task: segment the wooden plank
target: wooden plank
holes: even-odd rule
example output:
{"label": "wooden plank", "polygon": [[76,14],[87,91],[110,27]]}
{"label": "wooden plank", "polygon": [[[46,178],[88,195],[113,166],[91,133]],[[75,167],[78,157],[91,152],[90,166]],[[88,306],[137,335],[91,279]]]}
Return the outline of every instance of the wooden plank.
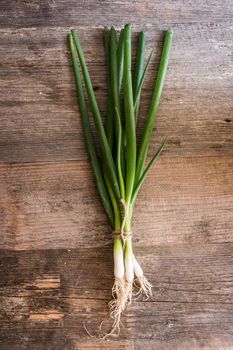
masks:
{"label": "wooden plank", "polygon": [[[0,203],[1,212],[0,229],[2,248],[19,249],[74,248],[78,246],[86,247],[107,245],[111,244],[110,231],[95,188],[89,165],[86,161],[57,163],[17,164],[1,164],[0,169],[0,190],[1,194]],[[209,243],[232,242],[232,215],[233,193],[232,179],[233,161],[232,157],[201,157],[197,158],[161,158],[147,179],[135,210],[133,228],[136,245],[188,243]]]}
{"label": "wooden plank", "polygon": [[[0,296],[39,297],[42,293],[44,297],[60,297],[81,298],[93,300],[108,300],[111,296],[111,286],[113,281],[112,246],[98,248],[81,248],[60,250],[30,251],[1,251],[1,272],[2,278],[0,286]],[[164,245],[156,245],[136,247],[136,256],[140,261],[147,276],[154,286],[154,295],[151,302],[170,302],[175,301],[181,303],[187,302],[194,303],[231,303],[232,293],[232,276],[231,271],[232,249],[232,243],[211,244],[203,245],[198,243],[191,246],[189,244],[168,246]]]}
{"label": "wooden plank", "polygon": [[212,335],[211,337],[204,339],[200,339],[202,338],[196,339],[192,338],[188,340],[181,342],[179,340],[173,339],[161,345],[161,341],[155,339],[153,340],[135,340],[135,350],[144,350],[145,348],[149,350],[165,350],[169,349],[176,350],[185,350],[189,349],[196,350],[213,350],[226,349],[231,348],[232,344],[232,337],[225,334],[221,334],[221,336],[217,335],[216,336]]}
{"label": "wooden plank", "polygon": [[[68,27],[56,29],[50,28],[25,28],[17,30],[10,28],[0,29],[1,43],[0,53],[1,59],[0,86],[1,98],[0,160],[10,162],[55,161],[71,159],[80,160],[87,159],[76,99],[76,94],[67,43]],[[151,149],[154,150],[164,135],[168,135],[170,140],[165,152],[168,156],[181,156],[233,155],[232,138],[233,127],[232,116],[233,101],[232,96],[232,73],[233,63],[231,59],[232,47],[232,30],[231,22],[223,26],[219,24],[178,24],[174,26],[175,34],[169,69]],[[87,32],[86,28],[79,27],[79,32],[100,107],[104,116],[106,109],[106,82],[103,43],[103,29],[90,28]],[[147,56],[152,47],[156,46],[156,54],[147,79],[143,96],[143,105],[138,130],[140,136],[147,112],[155,73],[158,66],[162,36],[161,27],[148,25],[143,29],[147,30],[148,42]]]}
{"label": "wooden plank", "polygon": [[130,22],[138,26],[145,26],[147,22],[150,26],[158,25],[158,22],[170,25],[177,22],[190,24],[203,22],[217,21],[221,23],[232,20],[232,9],[231,2],[226,0],[219,2],[212,0],[204,3],[200,0],[188,2],[184,0],[172,2],[168,1],[162,6],[158,0],[149,1],[139,0],[127,2],[119,0],[113,1],[106,0],[100,1],[89,0],[84,2],[72,0],[67,1],[63,0],[52,1],[48,0],[31,2],[19,1],[14,0],[10,2],[6,0],[2,0],[1,3],[2,14],[0,22],[2,26],[7,26],[11,25],[16,27],[27,26],[60,26],[69,24],[71,26],[78,25],[88,27],[109,25],[109,22],[114,24],[121,25]]}
{"label": "wooden plank", "polygon": [[[0,234],[1,246],[0,257],[0,350],[7,350],[80,350],[117,349],[128,350],[216,350],[232,348],[233,305],[232,252],[233,215],[232,211],[233,199],[232,172],[233,168],[232,71],[232,23],[233,9],[230,1],[165,1],[162,7],[158,0],[112,1],[92,1],[79,2],[75,0],[11,1],[2,0],[0,6],[0,115]],[[110,231],[95,189],[84,145],[69,54],[67,48],[67,34],[71,26],[78,29],[103,117],[106,112],[106,82],[103,43],[103,26],[113,24],[119,28],[130,20],[136,33],[143,28],[147,33],[148,40],[147,57],[151,48],[155,46],[156,52],[143,93],[143,105],[137,131],[140,137],[149,104],[154,76],[157,71],[163,35],[162,31],[170,27],[174,28],[175,32],[170,64],[151,149],[155,148],[165,135],[169,135],[169,143],[157,166],[149,176],[135,211],[133,231],[134,237],[134,250],[148,278],[153,283],[153,297],[148,301],[139,300],[133,303],[122,319],[124,327],[119,338],[106,341],[98,339],[100,322],[108,317],[108,308],[113,280],[112,245]],[[88,336],[83,324],[96,337]]]}
{"label": "wooden plank", "polygon": [[[96,249],[87,249],[80,248],[69,250],[19,251],[1,251],[0,303],[3,316],[0,320],[0,339],[1,349],[5,349],[9,346],[18,349],[25,349],[30,346],[36,349],[50,348],[79,349],[94,349],[93,341],[97,341],[97,348],[107,348],[106,343],[88,336],[83,325],[94,335],[99,336],[98,327],[101,321],[108,318],[107,302],[111,297],[112,271],[112,253],[108,248]],[[230,344],[233,340],[232,336],[233,310],[232,302],[233,290],[232,267],[232,244],[205,244],[183,245],[142,247],[137,257],[143,260],[143,266],[154,287],[154,295],[152,300],[144,302],[140,300],[133,302],[123,317],[124,327],[119,340],[107,343],[117,349],[141,349],[144,343],[151,349],[172,349],[172,343],[175,349],[194,349],[218,349],[219,344]],[[107,321],[103,327],[109,327]]]}

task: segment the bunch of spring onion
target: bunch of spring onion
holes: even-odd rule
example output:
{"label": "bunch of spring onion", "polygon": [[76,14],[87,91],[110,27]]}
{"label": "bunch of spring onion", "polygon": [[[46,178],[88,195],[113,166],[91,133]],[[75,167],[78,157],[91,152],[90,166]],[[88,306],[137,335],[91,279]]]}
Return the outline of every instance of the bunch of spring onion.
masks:
{"label": "bunch of spring onion", "polygon": [[[135,68],[132,74],[131,37],[131,25],[127,24],[118,34],[114,28],[105,29],[104,35],[107,69],[107,83],[108,89],[107,112],[105,118],[101,116],[84,56],[77,33],[73,29],[69,35],[69,43],[75,76],[80,112],[87,149],[92,167],[99,195],[113,231],[112,235],[114,240],[114,269],[115,281],[112,289],[113,299],[109,304],[110,310],[110,315],[113,320],[111,334],[119,333],[120,317],[127,304],[131,303],[133,288],[138,288],[139,295],[143,294],[148,298],[151,294],[151,285],[144,276],[143,271],[133,252],[131,225],[136,198],[148,172],[162,151],[166,142],[166,137],[146,166],[147,154],[158,109],[167,69],[173,34],[172,29],[166,32],[159,68],[155,82],[154,89],[140,144],[137,144],[136,128],[140,105],[140,98],[143,85],[152,54],[144,65],[145,44],[146,40],[144,32],[140,32],[138,41]],[[97,153],[89,118],[86,101],[90,104],[92,115],[97,133],[97,141],[100,146],[100,154]]]}

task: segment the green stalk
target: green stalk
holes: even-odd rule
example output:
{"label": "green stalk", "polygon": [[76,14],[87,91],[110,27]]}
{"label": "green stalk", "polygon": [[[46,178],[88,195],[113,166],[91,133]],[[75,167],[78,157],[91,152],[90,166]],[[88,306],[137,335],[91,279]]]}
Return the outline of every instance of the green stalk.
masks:
{"label": "green stalk", "polygon": [[167,141],[167,139],[166,137],[160,146],[156,151],[154,155],[144,171],[141,177],[135,187],[133,193],[131,202],[132,204],[133,205],[136,199],[136,197],[145,179],[145,178],[152,166],[158,158],[160,155]]}
{"label": "green stalk", "polygon": [[140,82],[142,77],[144,64],[144,57],[146,42],[146,36],[144,32],[143,31],[139,33],[138,43],[138,47],[137,51],[135,69],[133,79],[133,92],[135,108],[135,116],[136,120],[139,112],[139,102],[141,93],[141,89],[137,100],[136,102],[136,94],[138,90]]}
{"label": "green stalk", "polygon": [[69,43],[75,77],[79,105],[84,134],[87,149],[91,163],[98,191],[105,210],[109,219],[111,226],[114,227],[114,219],[112,207],[108,193],[103,179],[95,149],[94,143],[89,121],[88,114],[85,101],[82,84],[78,63],[78,59],[71,34],[69,36]]}
{"label": "green stalk", "polygon": [[110,83],[110,49],[109,45],[110,41],[110,30],[106,27],[104,31],[104,44],[106,60],[107,72],[107,81],[109,85]]}
{"label": "green stalk", "polygon": [[110,60],[110,31],[106,28],[105,27],[104,36],[104,42],[106,59],[107,71],[107,83],[108,87],[107,108],[107,114],[105,122],[105,130],[110,149],[112,152],[113,146],[113,117],[112,100],[110,88],[111,83],[110,82],[111,61]]}
{"label": "green stalk", "polygon": [[135,178],[135,184],[138,182],[143,172],[148,150],[149,145],[153,129],[154,123],[156,119],[160,99],[166,75],[169,57],[173,34],[173,30],[168,30],[166,33],[165,40],[163,48],[162,53],[158,75],[156,81],[151,104],[147,120],[145,126],[140,147],[139,146],[139,150],[137,162],[137,166]]}
{"label": "green stalk", "polygon": [[111,75],[111,84],[112,104],[113,102],[115,116],[114,116],[116,136],[117,148],[117,161],[118,179],[120,187],[121,198],[125,198],[125,186],[121,168],[121,157],[122,151],[121,153],[122,141],[122,128],[120,110],[119,84],[118,75],[117,49],[116,44],[116,31],[112,26],[110,33],[110,43],[111,41],[110,49],[110,53],[111,67],[110,71]]}
{"label": "green stalk", "polygon": [[[117,49],[117,53],[118,71],[118,76],[119,94],[119,100],[121,96],[121,93],[122,83],[124,68],[124,29],[122,29],[120,33]],[[124,133],[124,128],[122,127],[122,136],[121,155],[121,170],[124,181],[125,181],[125,156],[124,149],[125,147],[124,142],[125,138]],[[121,112],[121,118],[122,124],[123,126],[124,120],[124,116]]]}
{"label": "green stalk", "polygon": [[136,91],[134,97],[134,111],[136,112],[137,107],[140,101],[141,92],[145,79],[152,56],[154,52],[154,49],[153,49],[150,54],[145,67],[144,69],[140,80]]}
{"label": "green stalk", "polygon": [[119,112],[116,107],[116,120],[118,125],[118,129],[117,146],[117,162],[118,178],[120,186],[121,194],[121,198],[124,199],[125,199],[125,186],[122,171],[122,167],[121,169],[122,163],[121,159],[122,151],[122,134],[121,121],[120,117]]}
{"label": "green stalk", "polygon": [[133,207],[130,202],[128,209],[126,221],[125,228],[125,232],[130,232],[131,230],[131,224],[133,209]]}
{"label": "green stalk", "polygon": [[119,94],[121,90],[122,81],[123,77],[124,61],[124,29],[122,29],[120,33],[117,50],[117,55],[118,67],[118,71],[119,89]]}
{"label": "green stalk", "polygon": [[114,215],[114,225],[113,227],[115,231],[119,231],[121,226],[121,217],[117,201],[116,200],[115,196],[112,190],[105,167],[104,168],[103,170],[105,182],[107,187],[108,191],[111,201],[113,209]]}
{"label": "green stalk", "polygon": [[71,30],[72,35],[77,51],[85,83],[88,96],[92,111],[94,120],[98,135],[100,143],[103,160],[106,166],[107,173],[109,174],[109,178],[111,186],[115,195],[117,199],[120,199],[120,191],[118,182],[117,177],[115,165],[113,159],[109,145],[105,132],[97,103],[91,81],[89,73],[86,65],[85,60],[78,37],[75,31]]}
{"label": "green stalk", "polygon": [[124,33],[124,74],[123,78],[124,88],[124,95],[125,117],[125,128],[126,148],[125,152],[126,164],[126,205],[128,206],[130,202],[132,193],[133,192],[135,172],[136,162],[136,142],[135,119],[134,113],[133,92],[132,88],[131,65],[131,25],[129,24],[125,26]]}

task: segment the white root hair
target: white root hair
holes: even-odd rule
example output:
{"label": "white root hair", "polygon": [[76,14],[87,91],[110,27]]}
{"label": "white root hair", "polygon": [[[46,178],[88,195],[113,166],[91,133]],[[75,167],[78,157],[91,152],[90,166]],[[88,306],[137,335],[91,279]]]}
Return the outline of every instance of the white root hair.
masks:
{"label": "white root hair", "polygon": [[133,284],[130,282],[128,282],[124,279],[118,279],[116,278],[113,286],[112,289],[113,300],[110,301],[108,305],[109,305],[110,311],[110,317],[113,321],[112,327],[110,332],[104,335],[103,339],[105,339],[110,336],[118,336],[120,332],[121,318],[122,313],[125,309],[127,305],[131,303],[132,297],[132,290]]}
{"label": "white root hair", "polygon": [[152,286],[148,281],[145,276],[144,277],[143,271],[140,265],[134,255],[133,260],[134,268],[134,272],[136,277],[134,281],[134,285],[138,290],[136,294],[135,293],[137,299],[138,298],[141,296],[144,296],[146,300],[152,296]]}
{"label": "white root hair", "polygon": [[152,295],[152,283],[151,285],[143,274],[142,276],[138,277],[136,277],[134,281],[134,286],[139,289],[138,290],[136,294],[137,299],[138,298],[141,296],[142,296],[146,299],[145,300],[149,299]]}

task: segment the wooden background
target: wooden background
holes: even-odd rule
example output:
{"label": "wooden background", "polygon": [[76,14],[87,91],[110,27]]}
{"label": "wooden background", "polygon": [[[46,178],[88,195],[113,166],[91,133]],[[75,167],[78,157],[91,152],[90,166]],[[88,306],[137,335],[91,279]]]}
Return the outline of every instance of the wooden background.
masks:
{"label": "wooden background", "polygon": [[[231,0],[162,1],[60,0],[0,0],[0,228],[1,249],[0,276],[0,350],[58,350],[95,349],[212,350],[233,349],[233,135],[233,4]],[[123,317],[124,327],[119,338],[107,342],[89,337],[83,326],[84,322],[92,334],[97,335],[100,322],[108,317],[108,308],[113,280],[112,247],[109,228],[97,196],[85,149],[76,99],[74,81],[67,45],[67,33],[72,26],[78,29],[101,110],[105,113],[106,97],[105,70],[103,46],[103,27],[113,25],[119,28],[130,21],[135,32],[144,29],[148,34],[147,57],[152,46],[158,48],[143,93],[144,101],[141,120],[145,119],[153,83],[153,78],[158,66],[163,30],[172,27],[175,32],[170,64],[154,134],[152,151],[165,134],[169,136],[169,145],[147,179],[135,210],[134,229],[135,250],[148,278],[153,284],[153,298],[145,302],[141,300],[133,303]]]}

